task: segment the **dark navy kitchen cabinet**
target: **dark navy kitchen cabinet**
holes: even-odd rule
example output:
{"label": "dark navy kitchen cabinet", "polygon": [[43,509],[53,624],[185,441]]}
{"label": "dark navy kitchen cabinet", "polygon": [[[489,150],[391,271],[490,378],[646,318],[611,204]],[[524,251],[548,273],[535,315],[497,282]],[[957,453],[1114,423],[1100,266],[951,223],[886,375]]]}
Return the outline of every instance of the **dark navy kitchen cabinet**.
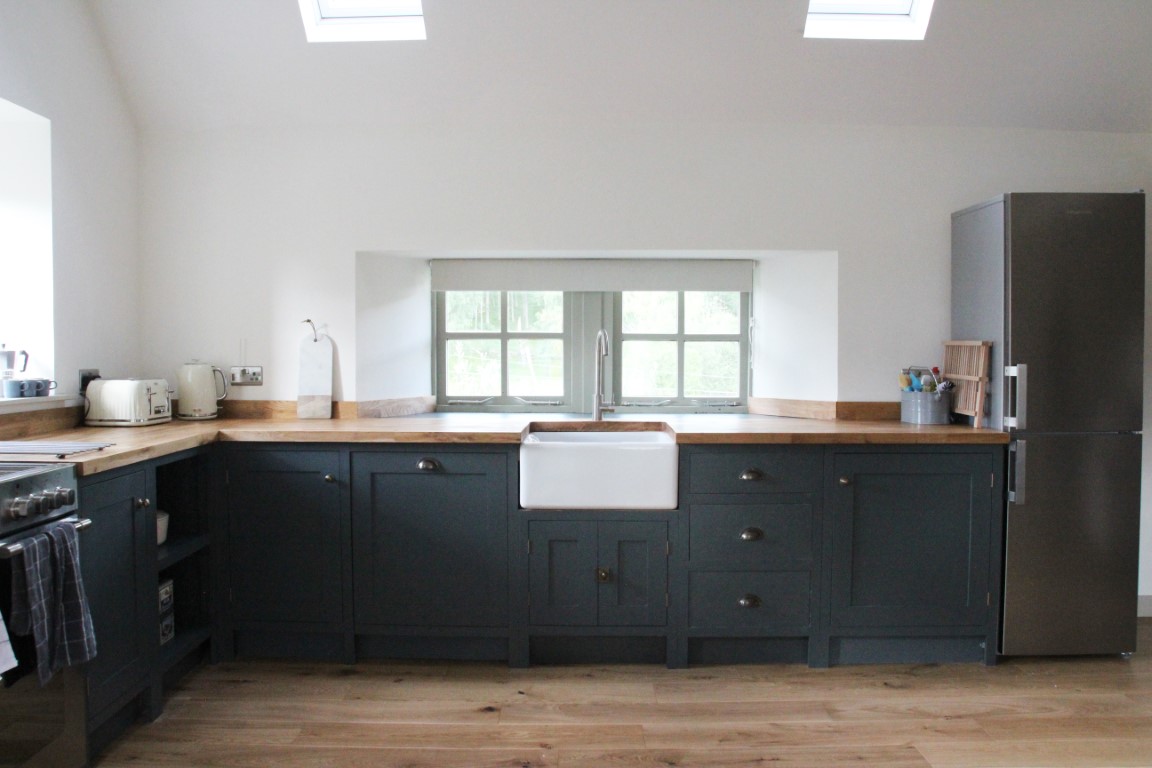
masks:
{"label": "dark navy kitchen cabinet", "polygon": [[998,513],[1001,496],[998,461],[1001,450],[921,449],[834,452],[829,481],[829,612],[830,658],[832,662],[917,660],[928,657],[941,661],[986,658],[995,646],[994,592],[998,591],[999,559],[994,557],[999,537]]}
{"label": "dark navy kitchen cabinet", "polygon": [[807,660],[818,604],[822,488],[824,449],[804,446],[691,446],[682,452],[682,499],[687,512],[687,543],[684,561],[687,600],[684,610],[687,638],[687,662],[723,663],[735,660],[769,662],[802,662]]}
{"label": "dark navy kitchen cabinet", "polygon": [[529,622],[535,626],[626,627],[663,627],[667,622],[668,576],[668,524],[664,521],[565,519],[533,519],[528,522],[529,548]]}
{"label": "dark navy kitchen cabinet", "polygon": [[137,715],[135,700],[150,684],[150,664],[157,642],[156,624],[155,557],[156,550],[155,527],[149,528],[149,476],[145,469],[81,479],[79,494],[81,514],[94,522],[80,537],[81,568],[97,641],[97,655],[86,667],[89,730],[97,727],[123,707],[132,705],[131,717]]}
{"label": "dark navy kitchen cabinet", "polygon": [[242,448],[228,449],[226,460],[226,490],[228,510],[228,566],[230,606],[237,654],[258,656],[296,656],[350,660],[347,565],[350,561],[349,518],[343,498],[342,454],[339,450]]}
{"label": "dark navy kitchen cabinet", "polygon": [[[457,448],[404,446],[404,450],[354,451],[351,457],[355,623],[357,634],[408,635],[426,630],[438,635],[443,630],[467,628],[494,630],[475,634],[506,637],[508,621],[508,517],[509,453],[490,446],[484,451]],[[500,657],[506,655],[506,638],[498,641]]]}

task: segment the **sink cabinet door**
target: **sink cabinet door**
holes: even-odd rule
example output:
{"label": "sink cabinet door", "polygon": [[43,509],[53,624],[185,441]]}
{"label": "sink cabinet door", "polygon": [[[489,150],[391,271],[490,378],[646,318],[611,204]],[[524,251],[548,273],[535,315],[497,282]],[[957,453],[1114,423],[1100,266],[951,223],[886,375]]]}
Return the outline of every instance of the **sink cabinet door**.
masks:
{"label": "sink cabinet door", "polygon": [[292,623],[299,629],[338,629],[344,617],[343,561],[346,524],[342,510],[340,488],[340,455],[338,451],[241,449],[230,452],[227,461],[228,482],[229,540],[232,604],[237,629],[243,631],[247,627],[269,630],[277,624]]}
{"label": "sink cabinet door", "polygon": [[831,620],[833,627],[931,627],[980,626],[987,622],[990,602],[990,537],[992,528],[993,466],[989,453],[838,453],[834,459],[834,482],[831,490],[832,528]]}
{"label": "sink cabinet door", "polygon": [[665,521],[531,520],[529,524],[530,555],[529,560],[530,624],[537,626],[628,627],[661,627],[667,624],[668,527]]}
{"label": "sink cabinet door", "polygon": [[362,451],[352,455],[355,614],[357,631],[396,627],[507,627],[508,454],[445,450],[432,447],[427,451]]}

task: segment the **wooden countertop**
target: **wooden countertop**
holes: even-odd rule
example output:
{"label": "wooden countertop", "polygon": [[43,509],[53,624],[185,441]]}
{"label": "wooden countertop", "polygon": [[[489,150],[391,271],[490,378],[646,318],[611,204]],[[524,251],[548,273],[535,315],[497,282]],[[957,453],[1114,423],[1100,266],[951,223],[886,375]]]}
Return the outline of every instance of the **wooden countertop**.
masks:
{"label": "wooden countertop", "polygon": [[[201,422],[175,421],[159,425],[129,428],[84,427],[38,435],[28,441],[112,443],[108,448],[58,459],[54,455],[0,454],[0,461],[64,462],[76,464],[79,475],[90,475],[216,442],[518,444],[528,422],[587,421],[587,415],[438,413],[407,417],[323,420],[213,420]],[[918,426],[895,421],[836,421],[735,414],[653,414],[607,418],[605,422],[663,421],[671,427],[679,444],[908,445],[986,445],[1007,444],[1009,435],[999,431],[956,426]]]}

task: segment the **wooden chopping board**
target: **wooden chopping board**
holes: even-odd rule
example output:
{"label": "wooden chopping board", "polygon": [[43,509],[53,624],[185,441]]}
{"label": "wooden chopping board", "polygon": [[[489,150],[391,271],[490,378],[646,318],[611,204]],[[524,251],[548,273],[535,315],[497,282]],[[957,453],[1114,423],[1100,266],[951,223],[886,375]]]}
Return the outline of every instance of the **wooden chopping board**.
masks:
{"label": "wooden chopping board", "polygon": [[298,418],[330,419],[332,414],[333,369],[333,345],[331,339],[325,334],[320,334],[315,337],[310,335],[301,341],[300,347],[297,413]]}

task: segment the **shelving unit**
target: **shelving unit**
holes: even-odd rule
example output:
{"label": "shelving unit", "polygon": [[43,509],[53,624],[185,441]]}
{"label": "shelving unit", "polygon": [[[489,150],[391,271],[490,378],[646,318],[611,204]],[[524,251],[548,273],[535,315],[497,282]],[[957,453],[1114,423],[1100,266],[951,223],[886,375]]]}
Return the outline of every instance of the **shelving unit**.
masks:
{"label": "shelving unit", "polygon": [[154,717],[161,712],[164,690],[208,653],[213,633],[211,599],[212,591],[210,558],[212,542],[209,514],[210,503],[208,457],[202,453],[194,452],[189,455],[178,455],[172,460],[155,465],[155,510],[169,513],[168,537],[165,543],[157,546],[155,582],[157,588],[168,579],[172,580],[174,593],[172,609],[175,627],[174,637],[166,643],[160,643],[160,624],[163,616],[157,608],[155,631],[157,654],[152,670],[150,709]]}

